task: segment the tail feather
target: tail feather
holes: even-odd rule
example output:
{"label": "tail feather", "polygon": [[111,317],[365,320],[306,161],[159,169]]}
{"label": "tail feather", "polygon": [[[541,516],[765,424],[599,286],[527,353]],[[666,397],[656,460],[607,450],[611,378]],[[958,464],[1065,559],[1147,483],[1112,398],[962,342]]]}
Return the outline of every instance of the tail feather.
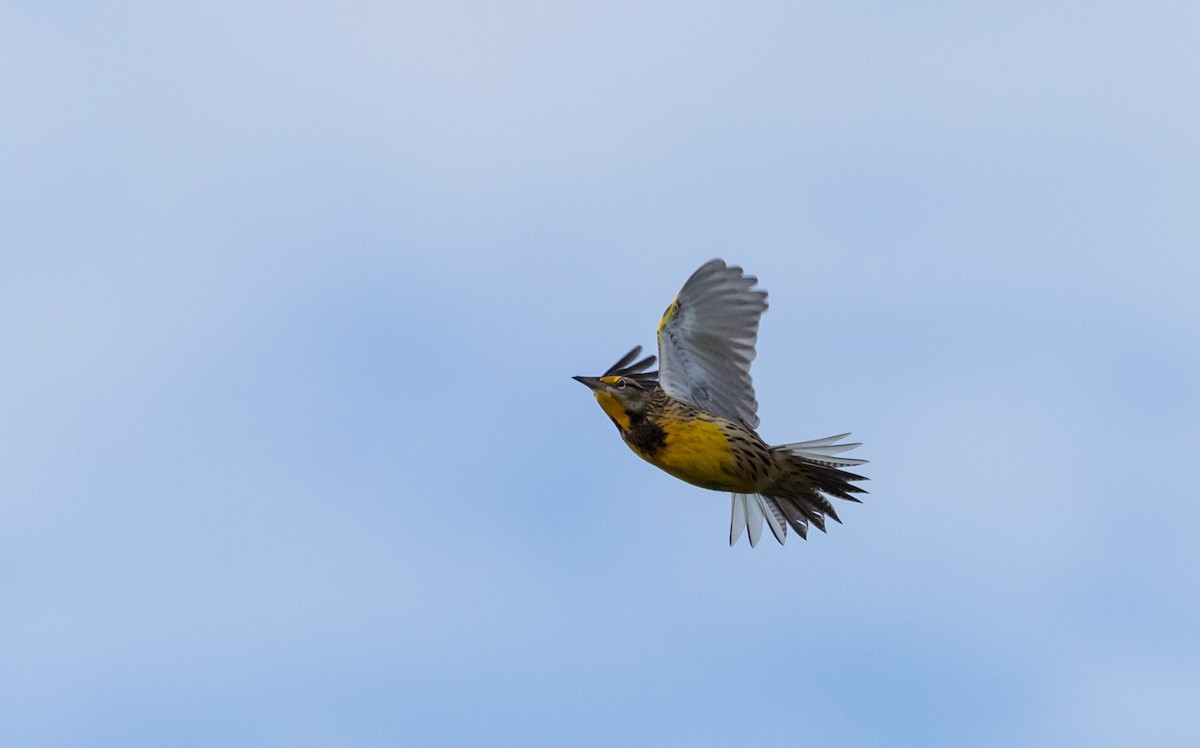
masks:
{"label": "tail feather", "polygon": [[762,527],[764,519],[779,543],[785,543],[788,520],[782,512],[771,500],[757,494],[732,494],[730,537],[730,546],[735,544],[745,529],[748,533],[751,548],[756,546],[762,534]]}
{"label": "tail feather", "polygon": [[767,523],[777,541],[781,544],[785,543],[787,530],[787,521],[781,509],[774,503],[762,496],[758,495],[752,497],[757,500],[767,521]]}
{"label": "tail feather", "polygon": [[802,507],[788,499],[769,499],[770,505],[779,507],[786,517],[789,525],[803,539],[807,539],[808,524],[810,520],[820,529],[824,530],[823,521],[819,513],[806,513]]}
{"label": "tail feather", "polygon": [[837,467],[865,464],[868,460],[833,456],[859,447],[862,443],[835,443],[850,435],[846,433],[825,438],[776,446],[771,449],[803,457],[809,460]]}
{"label": "tail feather", "polygon": [[746,529],[747,525],[746,506],[749,496],[745,494],[732,494],[732,500],[730,530],[730,545],[733,546],[740,539],[742,532]]}
{"label": "tail feather", "polygon": [[758,497],[752,495],[746,497],[746,525],[750,544],[752,548],[756,546],[761,536],[764,517]]}
{"label": "tail feather", "polygon": [[858,443],[837,443],[849,434],[844,434],[827,438],[776,446],[770,449],[780,473],[775,481],[760,495],[734,494],[731,519],[730,542],[732,546],[739,539],[743,528],[748,531],[751,547],[757,546],[765,518],[779,544],[785,542],[789,526],[803,538],[807,538],[807,531],[810,523],[822,532],[826,532],[826,517],[842,523],[829,497],[856,502],[860,501],[855,495],[867,492],[852,483],[868,479],[840,468],[863,463],[867,461],[833,456],[857,447]]}

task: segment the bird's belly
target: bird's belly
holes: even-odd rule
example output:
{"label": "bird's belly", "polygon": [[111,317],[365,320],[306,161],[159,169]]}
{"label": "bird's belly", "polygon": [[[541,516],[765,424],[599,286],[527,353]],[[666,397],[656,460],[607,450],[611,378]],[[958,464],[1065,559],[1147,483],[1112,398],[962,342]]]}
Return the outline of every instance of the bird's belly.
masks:
{"label": "bird's belly", "polygon": [[730,443],[718,425],[709,421],[697,419],[683,422],[662,423],[664,438],[662,446],[652,452],[634,449],[642,457],[666,472],[684,481],[704,488],[737,492],[751,492],[755,490],[754,483],[738,473],[730,448]]}

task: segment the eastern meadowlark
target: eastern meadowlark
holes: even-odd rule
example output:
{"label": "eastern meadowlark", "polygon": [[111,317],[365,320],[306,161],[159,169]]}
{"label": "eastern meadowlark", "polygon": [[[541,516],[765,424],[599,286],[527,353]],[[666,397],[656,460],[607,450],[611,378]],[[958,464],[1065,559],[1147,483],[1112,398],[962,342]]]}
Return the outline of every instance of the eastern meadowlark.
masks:
{"label": "eastern meadowlark", "polygon": [[752,547],[758,544],[764,519],[780,544],[785,542],[789,526],[806,539],[809,522],[825,532],[825,517],[841,522],[828,496],[858,502],[854,494],[866,492],[852,483],[866,478],[843,469],[867,461],[835,456],[861,445],[841,442],[848,434],[770,447],[757,435],[757,404],[749,370],[754,355],[760,317],[767,307],[765,290],[753,288],[758,280],[717,258],[703,265],[690,277],[662,317],[658,327],[659,372],[647,371],[656,361],[654,355],[639,359],[641,347],[635,347],[599,377],[573,377],[588,387],[634,453],[673,476],[703,488],[733,492],[729,544],[734,545],[745,529]]}

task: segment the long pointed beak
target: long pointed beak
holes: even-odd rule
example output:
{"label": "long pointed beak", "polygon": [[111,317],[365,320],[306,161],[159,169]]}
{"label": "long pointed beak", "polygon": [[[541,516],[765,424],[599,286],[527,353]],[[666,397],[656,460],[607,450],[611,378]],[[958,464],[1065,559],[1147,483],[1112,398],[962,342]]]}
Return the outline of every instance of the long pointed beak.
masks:
{"label": "long pointed beak", "polygon": [[583,384],[593,390],[600,389],[604,384],[596,377],[573,376],[573,379]]}

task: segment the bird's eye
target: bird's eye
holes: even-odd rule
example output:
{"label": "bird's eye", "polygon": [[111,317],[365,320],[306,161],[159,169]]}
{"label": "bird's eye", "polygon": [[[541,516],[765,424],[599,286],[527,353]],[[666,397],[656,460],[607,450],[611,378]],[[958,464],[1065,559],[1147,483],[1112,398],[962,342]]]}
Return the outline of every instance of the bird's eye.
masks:
{"label": "bird's eye", "polygon": [[626,380],[623,378],[619,378],[617,381],[616,386],[618,389],[622,389],[626,388],[627,384]]}

